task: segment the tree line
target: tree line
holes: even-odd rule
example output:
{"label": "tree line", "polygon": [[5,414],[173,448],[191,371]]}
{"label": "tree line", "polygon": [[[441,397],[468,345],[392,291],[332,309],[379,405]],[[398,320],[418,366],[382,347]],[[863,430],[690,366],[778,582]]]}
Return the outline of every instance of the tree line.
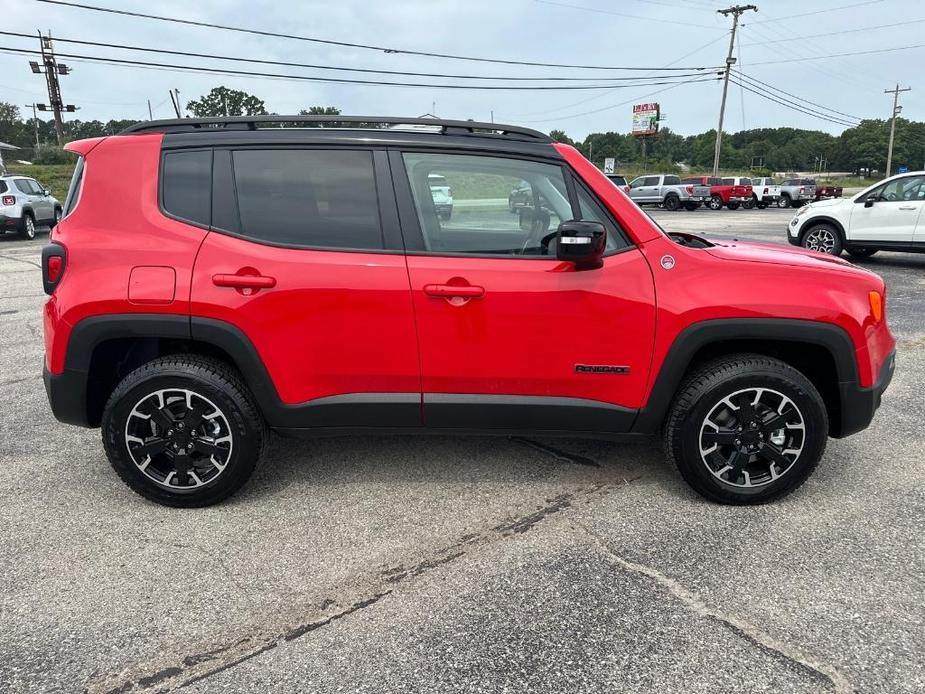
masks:
{"label": "tree line", "polygon": [[[785,127],[754,129],[724,134],[720,159],[722,168],[726,170],[773,172],[818,171],[851,172],[857,174],[884,173],[886,165],[890,121],[871,119],[835,135],[819,131]],[[600,165],[608,156],[616,159],[617,165],[637,169],[645,160],[647,170],[674,170],[679,162],[699,170],[710,170],[713,164],[716,130],[712,129],[696,135],[682,136],[665,127],[657,135],[646,138],[644,156],[642,140],[629,134],[615,132],[591,133],[581,141],[573,141],[563,130],[553,130],[550,134],[555,140],[576,146],[587,157]],[[897,122],[892,164],[894,174],[901,165],[914,170],[925,168],[925,123],[899,118]]]}
{"label": "tree line", "polygon": [[[844,171],[858,174],[883,173],[886,163],[890,122],[882,120],[866,120],[836,136],[820,131],[784,127],[747,130],[723,135],[721,165],[724,170],[772,172],[779,171]],[[679,163],[698,170],[710,170],[713,161],[715,129],[685,137],[664,127],[657,135],[642,140],[627,133],[611,132],[592,133],[577,142],[560,129],[549,133],[557,141],[574,145],[587,157],[599,165],[608,157],[616,159],[618,166],[638,169],[643,165],[650,170],[677,170]],[[46,164],[69,160],[57,147],[53,120],[23,118],[17,105],[0,102],[0,141],[24,148],[18,157]],[[269,115],[264,101],[249,93],[220,86],[186,104],[186,111],[196,117]],[[912,170],[925,167],[925,123],[899,118],[897,122],[893,158],[894,174],[900,165]],[[64,122],[67,140],[112,135],[139,121],[126,119],[80,121],[76,119]],[[312,106],[300,111],[300,115],[339,115],[341,110],[332,106]]]}

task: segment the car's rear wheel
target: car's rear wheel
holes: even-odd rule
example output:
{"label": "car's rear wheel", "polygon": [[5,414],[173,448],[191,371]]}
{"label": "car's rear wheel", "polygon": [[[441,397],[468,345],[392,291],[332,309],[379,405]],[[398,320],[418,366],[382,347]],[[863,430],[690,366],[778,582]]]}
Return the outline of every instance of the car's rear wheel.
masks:
{"label": "car's rear wheel", "polygon": [[825,448],[828,434],[828,417],[822,398],[811,382],[801,373],[779,360],[756,354],[737,354],[707,362],[689,377],[681,387],[667,419],[664,433],[666,450],[687,482],[704,497],[726,504],[757,504],[779,498],[797,489],[814,470]]}
{"label": "car's rear wheel", "polygon": [[792,203],[791,198],[787,195],[782,195],[777,202],[777,207],[784,209],[791,207]]}
{"label": "car's rear wheel", "polygon": [[675,195],[670,195],[665,198],[664,203],[664,209],[671,211],[676,211],[681,207],[680,199]]}
{"label": "car's rear wheel", "polygon": [[709,200],[708,205],[711,210],[719,210],[723,207],[723,203],[721,197],[717,195],[713,195]]}
{"label": "car's rear wheel", "polygon": [[25,213],[20,223],[20,234],[24,239],[31,240],[35,238],[36,234],[36,228],[34,220],[30,213]]}
{"label": "car's rear wheel", "polygon": [[745,209],[753,209],[756,205],[756,200],[754,197],[744,201],[741,206]]}
{"label": "car's rear wheel", "polygon": [[866,258],[871,256],[878,252],[878,249],[867,248],[857,247],[852,247],[846,249],[849,255],[853,257],[860,258]]}
{"label": "car's rear wheel", "polygon": [[835,256],[839,256],[843,249],[843,244],[840,233],[835,227],[830,224],[818,224],[809,228],[803,235],[801,241],[801,245],[805,248]]}
{"label": "car's rear wheel", "polygon": [[102,434],[105,449],[112,466],[127,485],[142,496],[165,505],[181,507],[196,507],[214,504],[233,494],[249,479],[264,452],[268,438],[267,427],[251,395],[237,374],[220,361],[193,355],[175,355],[159,358],[136,369],[121,381],[110,396],[103,413]]}

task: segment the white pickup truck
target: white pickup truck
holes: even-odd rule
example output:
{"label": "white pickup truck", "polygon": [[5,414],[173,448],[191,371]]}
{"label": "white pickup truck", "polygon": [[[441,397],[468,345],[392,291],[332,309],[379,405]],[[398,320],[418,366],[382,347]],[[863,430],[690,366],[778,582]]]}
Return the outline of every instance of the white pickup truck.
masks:
{"label": "white pickup truck", "polygon": [[751,178],[753,190],[753,205],[760,209],[764,209],[771,205],[776,205],[781,195],[781,189],[780,185],[775,183],[773,178],[768,177]]}

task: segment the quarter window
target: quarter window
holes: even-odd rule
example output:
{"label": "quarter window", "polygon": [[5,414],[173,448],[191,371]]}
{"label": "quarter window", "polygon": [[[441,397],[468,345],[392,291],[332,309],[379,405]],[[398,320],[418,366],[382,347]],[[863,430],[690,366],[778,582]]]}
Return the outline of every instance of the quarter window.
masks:
{"label": "quarter window", "polygon": [[372,156],[371,151],[299,150],[274,149],[270,150],[241,150],[233,152],[233,166],[242,234],[266,242],[291,246],[369,250],[380,250],[384,248]]}
{"label": "quarter window", "polygon": [[165,155],[162,176],[162,203],[165,211],[183,220],[206,226],[211,225],[211,192],[212,154],[211,150],[170,152]]}

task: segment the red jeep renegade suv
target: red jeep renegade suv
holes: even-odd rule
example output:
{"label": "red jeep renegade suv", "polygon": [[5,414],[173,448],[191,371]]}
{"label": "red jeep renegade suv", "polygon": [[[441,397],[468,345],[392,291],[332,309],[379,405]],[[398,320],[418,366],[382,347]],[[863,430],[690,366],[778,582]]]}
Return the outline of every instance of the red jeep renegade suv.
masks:
{"label": "red jeep renegade suv", "polygon": [[[577,151],[532,130],[487,123],[337,116],[352,127],[322,128],[324,116],[178,120],[142,123],[116,136],[73,142],[67,148],[80,156],[60,223],[43,253],[45,360],[45,384],[53,412],[61,422],[102,429],[104,449],[115,470],[135,492],[174,507],[213,504],[238,490],[265,454],[269,429],[298,436],[365,431],[466,432],[624,438],[662,433],[668,454],[697,492],[724,503],[758,503],[782,496],[801,485],[819,461],[829,436],[844,437],[868,426],[893,373],[895,343],[885,320],[885,285],[878,276],[829,256],[775,245],[709,241],[691,234],[666,234]],[[431,180],[442,180],[454,193],[453,217],[438,215]],[[512,215],[507,196],[517,186],[525,188],[525,202]]]}

